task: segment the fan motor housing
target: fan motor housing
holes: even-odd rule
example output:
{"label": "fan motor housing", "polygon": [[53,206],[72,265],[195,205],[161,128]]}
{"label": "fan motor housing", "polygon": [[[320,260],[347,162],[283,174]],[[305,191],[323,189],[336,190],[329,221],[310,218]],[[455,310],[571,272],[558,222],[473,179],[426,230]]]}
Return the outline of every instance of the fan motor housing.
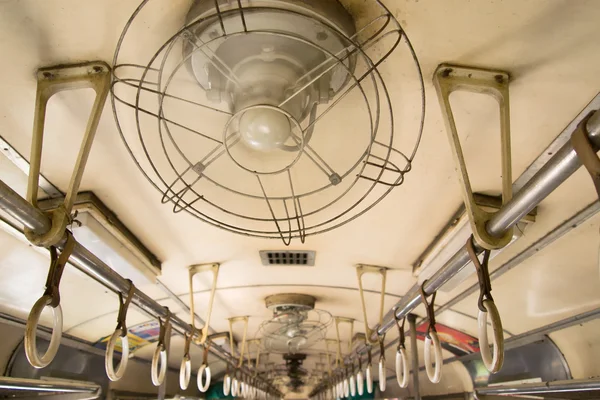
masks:
{"label": "fan motor housing", "polygon": [[315,308],[316,298],[312,296],[303,294],[285,293],[287,294],[279,294],[268,296],[265,300],[266,307],[274,312],[274,314],[292,309],[298,311],[309,311]]}

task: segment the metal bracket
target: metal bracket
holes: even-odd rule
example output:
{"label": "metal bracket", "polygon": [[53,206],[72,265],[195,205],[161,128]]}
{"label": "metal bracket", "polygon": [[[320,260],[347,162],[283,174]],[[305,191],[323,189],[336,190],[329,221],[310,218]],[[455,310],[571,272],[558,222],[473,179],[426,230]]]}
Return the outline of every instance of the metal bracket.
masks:
{"label": "metal bracket", "polygon": [[343,366],[343,361],[344,355],[341,346],[342,341],[340,335],[339,324],[348,324],[350,327],[350,331],[348,349],[347,355],[351,353],[353,344],[354,326],[354,319],[350,318],[342,317],[334,317],[336,330],[337,340],[337,358],[336,362],[339,366]]}
{"label": "metal bracket", "polygon": [[331,362],[330,345],[335,345],[336,351],[336,363],[337,365],[339,350],[339,340],[333,339],[327,339],[325,340],[326,348],[326,353],[327,365],[329,376],[332,376]]}
{"label": "metal bracket", "polygon": [[239,316],[237,317],[228,318],[230,331],[229,332],[231,351],[233,357],[234,355],[234,348],[233,327],[235,323],[241,322],[244,324],[244,328],[243,333],[239,359],[238,361],[237,368],[242,367],[243,363],[246,346],[246,340],[249,316]]}
{"label": "metal bracket", "polygon": [[193,342],[199,345],[204,345],[208,337],[209,326],[212,312],[214,297],[216,289],[220,265],[217,263],[213,263],[209,264],[202,264],[189,267],[189,279],[190,301],[190,306],[191,324],[195,331],[199,329],[195,325],[195,312],[194,299],[193,276],[199,273],[211,271],[213,274],[213,278],[210,297],[206,316],[204,320],[204,326],[200,329],[201,333],[200,337]]}
{"label": "metal bracket", "polygon": [[45,234],[39,235],[28,229],[24,230],[27,238],[33,245],[46,247],[55,245],[62,239],[70,218],[71,209],[79,188],[100,118],[110,87],[110,68],[106,63],[97,61],[83,64],[44,68],[37,71],[37,88],[30,162],[31,162],[27,193],[27,199],[34,207],[38,208],[37,198],[41,177],[40,173],[47,103],[54,94],[62,91],[89,88],[94,89],[96,96],[80,148],[78,157],[74,167],[69,186],[63,204],[59,209],[49,212],[52,222],[51,230]]}
{"label": "metal bracket", "polygon": [[369,327],[368,320],[367,311],[362,283],[362,276],[365,274],[376,274],[381,276],[381,281],[379,321],[379,325],[381,325],[383,321],[384,304],[386,283],[387,268],[383,267],[365,265],[359,264],[356,268],[360,295],[363,312],[365,328],[365,337],[367,342],[372,343],[378,343],[378,341],[372,339],[373,333],[377,334],[376,330]]}
{"label": "metal bracket", "polygon": [[255,374],[258,372],[260,360],[261,339],[253,339],[247,341],[248,351],[247,357],[250,364],[250,359],[252,350],[252,346],[255,346],[256,351],[255,366]]}
{"label": "metal bracket", "polygon": [[512,237],[512,227],[501,237],[496,237],[489,235],[486,229],[486,223],[495,215],[478,207],[475,200],[449,99],[451,93],[457,91],[464,91],[489,95],[495,98],[498,102],[500,111],[502,196],[503,204],[507,203],[512,197],[512,180],[509,101],[509,76],[507,72],[444,64],[440,64],[434,74],[433,81],[437,92],[449,139],[454,158],[456,169],[459,173],[459,180],[461,184],[465,205],[476,242],[482,247],[490,250],[502,248],[509,243]]}

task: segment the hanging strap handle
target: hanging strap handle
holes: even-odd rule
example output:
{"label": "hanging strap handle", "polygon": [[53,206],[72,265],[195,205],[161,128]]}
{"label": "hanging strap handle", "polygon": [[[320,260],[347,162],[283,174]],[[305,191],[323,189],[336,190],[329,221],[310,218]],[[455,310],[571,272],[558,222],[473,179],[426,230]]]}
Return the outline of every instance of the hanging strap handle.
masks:
{"label": "hanging strap handle", "polygon": [[131,280],[126,280],[129,282],[130,286],[127,296],[124,302],[123,295],[120,291],[118,294],[119,298],[119,310],[117,320],[117,325],[116,330],[121,330],[121,337],[127,336],[127,332],[126,319],[128,308],[132,300],[133,296],[135,292],[135,286]]}
{"label": "hanging strap handle", "polygon": [[204,346],[203,355],[203,360],[202,365],[208,365],[208,355],[211,345],[211,341],[207,341]]}
{"label": "hanging strap handle", "polygon": [[164,321],[164,323],[160,317],[159,318],[159,327],[160,325],[159,336],[157,346],[158,347],[164,348],[165,346],[164,340],[165,338],[167,328],[170,324],[171,312],[168,307],[165,307],[167,314]]}
{"label": "hanging strap handle", "polygon": [[430,332],[434,332],[437,333],[435,325],[436,325],[434,306],[435,299],[437,294],[437,292],[432,293],[431,302],[427,302],[427,296],[425,292],[424,287],[427,281],[427,280],[423,282],[420,288],[421,295],[422,301],[426,309],[428,320],[429,318],[429,325],[427,331],[427,337],[430,337]]}
{"label": "hanging strap handle", "polygon": [[50,296],[52,299],[50,306],[56,308],[60,303],[60,297],[59,286],[64,269],[74,248],[76,242],[71,232],[66,231],[67,239],[64,247],[59,256],[56,246],[52,246],[49,248],[51,256],[51,262],[49,271],[46,282],[44,295]]}
{"label": "hanging strap handle", "polygon": [[484,300],[494,301],[491,294],[491,282],[489,274],[489,269],[488,265],[491,251],[486,249],[483,253],[483,261],[480,262],[474,247],[474,237],[472,236],[467,240],[466,247],[471,260],[477,272],[480,292],[478,302],[478,306],[481,311],[485,312]]}
{"label": "hanging strap handle", "polygon": [[592,144],[589,139],[587,129],[587,122],[595,112],[592,112],[585,117],[579,124],[571,137],[571,143],[579,159],[590,175],[595,186],[599,199],[600,197],[600,161]]}
{"label": "hanging strap handle", "polygon": [[398,328],[399,336],[399,340],[397,348],[398,353],[401,349],[405,349],[405,327],[406,317],[402,318],[402,322],[400,324],[400,320],[396,315],[395,309],[394,312],[394,317]]}
{"label": "hanging strap handle", "polygon": [[385,335],[386,337],[385,333],[383,334],[378,335],[378,340],[380,351],[380,360],[385,360],[385,347],[384,345]]}
{"label": "hanging strap handle", "polygon": [[191,343],[193,339],[195,331],[195,330],[192,325],[189,325],[190,331],[191,332],[186,332],[184,336],[185,338],[184,350],[184,354],[183,358],[185,359],[189,357],[190,357],[190,351]]}
{"label": "hanging strap handle", "polygon": [[372,364],[372,349],[371,345],[369,345],[367,346],[368,364],[366,365],[371,366]]}

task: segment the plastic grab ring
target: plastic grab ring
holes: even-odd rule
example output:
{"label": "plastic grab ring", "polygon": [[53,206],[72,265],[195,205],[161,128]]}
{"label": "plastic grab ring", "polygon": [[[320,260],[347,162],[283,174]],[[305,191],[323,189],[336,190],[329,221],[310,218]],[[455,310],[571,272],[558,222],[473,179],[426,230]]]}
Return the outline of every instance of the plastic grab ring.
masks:
{"label": "plastic grab ring", "polygon": [[369,394],[373,392],[373,385],[372,372],[372,368],[370,364],[369,364],[366,369],[366,377],[367,391]]}
{"label": "plastic grab ring", "polygon": [[[122,336],[122,329],[116,329],[111,336],[106,349],[105,358],[105,367],[108,378],[112,381],[117,381],[122,378],[125,372],[129,356],[129,347],[127,335]],[[114,369],[113,359],[116,342],[120,338],[121,340],[122,354],[120,363],[116,371]]]}
{"label": "plastic grab ring", "polygon": [[225,396],[229,396],[231,389],[231,378],[228,374],[226,375],[225,376],[223,382],[223,392]]}
{"label": "plastic grab ring", "polygon": [[364,383],[363,374],[361,370],[359,370],[357,374],[356,381],[357,387],[357,391],[359,396],[362,396],[364,392]]}
{"label": "plastic grab ring", "polygon": [[402,347],[396,352],[396,376],[398,384],[401,388],[406,388],[408,385],[408,380],[409,376],[408,369],[408,363],[405,351]]}
{"label": "plastic grab ring", "polygon": [[231,394],[233,397],[237,397],[238,395],[238,386],[239,384],[237,378],[233,378],[233,380],[231,386]]}
{"label": "plastic grab ring", "polygon": [[53,316],[53,329],[49,346],[46,352],[43,356],[39,355],[37,349],[37,328],[40,316],[44,308],[50,305],[53,300],[51,295],[44,295],[35,303],[30,312],[26,325],[26,329],[24,341],[26,356],[30,364],[35,368],[42,368],[47,366],[54,358],[58,350],[62,336],[63,320],[62,310],[60,304],[56,307],[52,308]]}
{"label": "plastic grab ring", "polygon": [[[202,364],[199,369],[197,375],[197,382],[198,388],[201,392],[205,393],[208,389],[210,385],[211,381],[211,372],[210,367],[205,364]],[[204,380],[204,376],[205,374],[206,378]]]}
{"label": "plastic grab ring", "polygon": [[[425,341],[424,358],[425,365],[428,378],[433,383],[438,383],[441,379],[441,375],[442,365],[443,361],[441,348],[438,336],[436,332],[432,330],[426,337]],[[434,349],[434,355],[435,367],[432,366],[431,357],[431,350],[432,344]]]}
{"label": "plastic grab ring", "polygon": [[352,397],[355,397],[356,393],[355,378],[353,374],[351,374],[349,380],[350,389],[350,393]]}
{"label": "plastic grab ring", "polygon": [[[152,382],[154,386],[160,386],[164,380],[166,372],[167,366],[167,352],[163,345],[158,344],[156,348],[153,355],[151,369],[151,374]],[[160,358],[160,371],[158,371],[159,363]]]}
{"label": "plastic grab ring", "polygon": [[[478,315],[479,337],[479,345],[482,358],[485,365],[488,370],[493,373],[497,372],[502,368],[504,355],[504,341],[502,323],[497,308],[492,300],[487,299],[483,301],[483,305],[488,312],[485,312],[480,310]],[[487,327],[487,319],[489,313],[493,332],[493,355],[491,354],[489,346]]]}
{"label": "plastic grab ring", "polygon": [[379,376],[378,374],[379,382],[379,387],[381,392],[384,392],[386,389],[386,375],[385,360],[384,358],[380,358],[379,363]]}
{"label": "plastic grab ring", "polygon": [[241,394],[241,397],[245,398],[246,396],[247,398],[247,387],[246,383],[242,380],[239,385],[239,394]]}
{"label": "plastic grab ring", "polygon": [[180,368],[179,381],[180,387],[182,390],[186,390],[188,388],[191,376],[191,360],[188,354],[183,357]]}

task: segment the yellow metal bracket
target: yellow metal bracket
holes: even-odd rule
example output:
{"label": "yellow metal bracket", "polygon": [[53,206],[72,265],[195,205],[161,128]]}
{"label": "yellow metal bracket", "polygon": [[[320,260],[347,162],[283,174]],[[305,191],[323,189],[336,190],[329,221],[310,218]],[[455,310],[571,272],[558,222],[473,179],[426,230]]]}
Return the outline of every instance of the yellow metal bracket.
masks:
{"label": "yellow metal bracket", "polygon": [[[190,304],[191,324],[195,331],[200,330],[200,337],[195,339],[194,342],[199,345],[204,345],[207,340],[214,299],[217,283],[219,271],[219,263],[213,263],[211,264],[206,264],[196,265],[189,267],[189,280]],[[195,275],[204,272],[212,272],[213,277],[209,302],[208,304],[206,316],[204,320],[204,326],[199,330],[195,325],[195,316],[194,295],[193,278]]]}
{"label": "yellow metal bracket", "polygon": [[359,264],[356,268],[359,290],[363,313],[365,328],[365,336],[368,343],[378,343],[378,340],[371,337],[378,332],[370,327],[369,327],[367,311],[364,295],[364,291],[362,283],[362,277],[366,274],[375,274],[381,276],[380,305],[378,325],[381,325],[383,321],[384,306],[386,283],[387,268],[382,267]]}
{"label": "yellow metal bracket", "polygon": [[31,243],[37,246],[49,247],[58,244],[63,237],[65,231],[71,220],[71,211],[77,194],[106,99],[110,88],[110,67],[104,62],[97,61],[83,64],[60,66],[41,69],[37,71],[37,87],[28,184],[27,193],[27,199],[34,207],[39,208],[37,200],[39,185],[45,122],[47,106],[48,102],[53,95],[63,91],[90,88],[94,90],[96,95],[81,144],[77,160],[74,166],[68,189],[62,205],[56,209],[48,212],[52,220],[51,230],[46,233],[40,235],[25,227],[24,231],[27,238]]}
{"label": "yellow metal bracket", "polygon": [[348,346],[348,350],[346,354],[350,354],[352,350],[353,342],[352,343],[354,332],[354,319],[350,318],[343,317],[339,317],[335,316],[334,319],[336,328],[337,342],[337,358],[336,363],[339,367],[343,365],[343,359],[344,355],[341,344],[342,342],[340,335],[340,331],[339,326],[342,324],[347,324],[350,328],[350,332]]}
{"label": "yellow metal bracket", "polygon": [[233,357],[235,350],[235,344],[233,334],[233,326],[237,323],[243,323],[244,326],[240,352],[237,368],[241,368],[243,364],[246,347],[246,341],[249,316],[240,316],[236,317],[228,318],[230,331],[229,332],[231,351]]}
{"label": "yellow metal bracket", "polygon": [[461,186],[466,209],[477,244],[486,249],[490,250],[502,248],[510,242],[513,234],[511,228],[501,237],[491,236],[486,229],[486,225],[494,214],[486,211],[476,204],[453,114],[449,99],[450,94],[456,91],[464,91],[489,95],[498,101],[500,113],[502,201],[505,205],[512,197],[511,140],[510,135],[509,76],[507,72],[445,64],[440,64],[434,74],[433,81],[437,92],[449,139],[454,158],[455,165]]}

